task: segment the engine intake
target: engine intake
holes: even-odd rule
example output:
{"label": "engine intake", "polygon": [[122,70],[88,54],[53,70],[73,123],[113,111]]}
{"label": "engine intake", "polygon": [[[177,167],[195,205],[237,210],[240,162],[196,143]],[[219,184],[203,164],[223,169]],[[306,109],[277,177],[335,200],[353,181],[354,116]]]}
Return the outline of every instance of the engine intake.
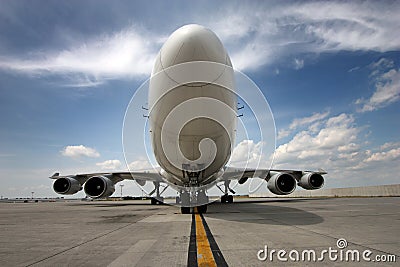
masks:
{"label": "engine intake", "polygon": [[75,179],[71,177],[63,177],[55,180],[55,182],[53,184],[53,188],[55,192],[59,194],[70,195],[74,194],[81,190],[82,188],[81,184]]}
{"label": "engine intake", "polygon": [[93,176],[87,180],[84,186],[84,190],[86,194],[90,197],[95,198],[103,198],[111,196],[115,191],[115,186],[113,182],[108,178],[104,176]]}
{"label": "engine intake", "polygon": [[321,188],[324,184],[324,179],[321,174],[315,173],[305,173],[301,178],[298,184],[300,186],[305,189],[309,190],[313,190]]}
{"label": "engine intake", "polygon": [[295,190],[296,186],[296,181],[294,177],[290,174],[286,173],[276,173],[268,180],[267,187],[272,193],[279,195],[286,195],[291,193]]}

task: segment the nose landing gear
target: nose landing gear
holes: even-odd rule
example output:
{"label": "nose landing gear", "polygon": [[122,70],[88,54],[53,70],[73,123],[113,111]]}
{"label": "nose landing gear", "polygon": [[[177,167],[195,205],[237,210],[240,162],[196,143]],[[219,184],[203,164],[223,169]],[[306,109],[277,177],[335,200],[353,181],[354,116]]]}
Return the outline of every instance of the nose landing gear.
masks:
{"label": "nose landing gear", "polygon": [[194,212],[201,213],[205,213],[207,212],[208,202],[209,202],[209,198],[206,194],[205,190],[199,190],[201,191],[193,192],[189,192],[185,191],[181,192],[179,197],[177,197],[177,200],[180,200],[179,204],[181,204],[181,213],[184,214],[189,214]]}
{"label": "nose landing gear", "polygon": [[225,190],[222,190],[220,186],[217,185],[217,188],[219,188],[219,190],[225,194],[221,196],[221,203],[233,203],[233,195],[230,195],[227,193],[231,192],[233,194],[237,193],[232,189],[229,187],[230,181],[225,181],[224,184]]}

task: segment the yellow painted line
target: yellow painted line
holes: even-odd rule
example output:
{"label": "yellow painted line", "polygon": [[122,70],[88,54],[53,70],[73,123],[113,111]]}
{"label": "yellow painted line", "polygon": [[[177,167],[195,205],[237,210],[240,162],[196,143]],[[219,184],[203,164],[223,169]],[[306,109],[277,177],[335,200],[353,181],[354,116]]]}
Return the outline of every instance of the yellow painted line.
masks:
{"label": "yellow painted line", "polygon": [[196,234],[197,254],[198,267],[213,266],[217,266],[213,256],[209,242],[206,233],[200,214],[198,214],[196,209],[195,219],[196,221]]}

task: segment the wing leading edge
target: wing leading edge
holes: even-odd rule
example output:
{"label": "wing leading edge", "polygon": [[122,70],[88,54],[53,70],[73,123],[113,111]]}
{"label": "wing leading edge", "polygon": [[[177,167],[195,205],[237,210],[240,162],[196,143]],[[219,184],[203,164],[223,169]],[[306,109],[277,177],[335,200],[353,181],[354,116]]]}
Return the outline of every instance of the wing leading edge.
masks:
{"label": "wing leading edge", "polygon": [[68,195],[74,194],[83,189],[83,185],[87,195],[93,198],[109,197],[115,190],[115,184],[124,180],[135,180],[139,185],[144,186],[146,182],[151,182],[156,185],[159,185],[163,180],[159,170],[153,169],[149,170],[130,172],[105,172],[81,174],[61,176],[58,172],[48,178],[56,179],[53,185],[53,189],[58,193]]}
{"label": "wing leading edge", "polygon": [[322,175],[328,174],[327,172],[321,169],[317,171],[306,171],[281,169],[266,169],[244,168],[226,167],[225,171],[220,180],[223,181],[238,180],[239,184],[243,184],[250,178],[260,178],[266,180],[268,189],[275,194],[280,195],[284,195],[292,193],[296,189],[296,184],[308,190],[320,189],[324,184],[324,179]]}

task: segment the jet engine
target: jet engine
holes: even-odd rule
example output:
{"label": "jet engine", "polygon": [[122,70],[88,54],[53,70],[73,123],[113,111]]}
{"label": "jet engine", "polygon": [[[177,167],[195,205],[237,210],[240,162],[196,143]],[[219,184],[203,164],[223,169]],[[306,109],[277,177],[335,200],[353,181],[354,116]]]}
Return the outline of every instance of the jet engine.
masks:
{"label": "jet engine", "polygon": [[283,173],[277,173],[275,174],[268,180],[267,187],[272,193],[279,195],[286,195],[291,193],[295,190],[296,186],[296,181],[294,177],[290,174],[281,172]]}
{"label": "jet engine", "polygon": [[82,187],[80,183],[75,179],[71,177],[63,177],[55,180],[55,182],[53,184],[53,188],[56,193],[60,194],[71,195],[76,193],[82,189]]}
{"label": "jet engine", "polygon": [[84,190],[86,194],[90,197],[95,198],[103,198],[111,196],[115,191],[115,184],[108,177],[102,176],[93,176],[87,180],[84,186]]}
{"label": "jet engine", "polygon": [[322,187],[324,183],[324,179],[321,174],[309,172],[311,173],[305,173],[301,178],[298,184],[300,186],[305,189],[310,190],[318,189]]}

